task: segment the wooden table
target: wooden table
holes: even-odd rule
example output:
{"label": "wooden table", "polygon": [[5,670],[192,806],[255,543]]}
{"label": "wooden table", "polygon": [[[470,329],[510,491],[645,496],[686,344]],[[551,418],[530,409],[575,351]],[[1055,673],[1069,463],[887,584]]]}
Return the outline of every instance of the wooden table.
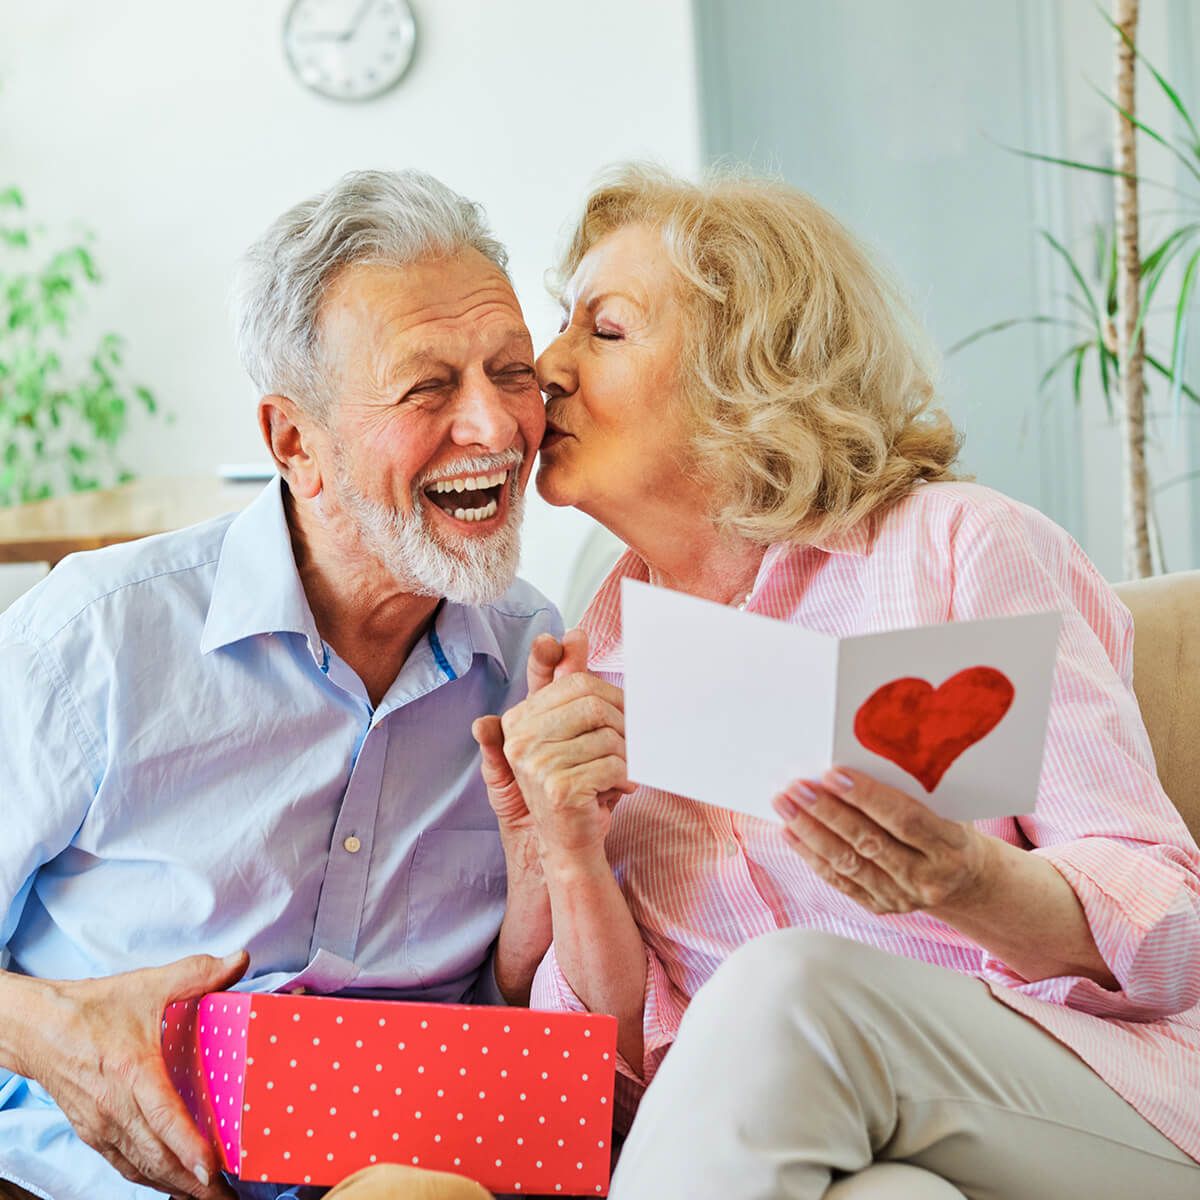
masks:
{"label": "wooden table", "polygon": [[71,552],[97,548],[195,524],[228,512],[242,509],[261,492],[264,483],[231,483],[214,476],[147,477],[114,488],[78,493],[0,510],[0,563],[47,562],[52,566]]}

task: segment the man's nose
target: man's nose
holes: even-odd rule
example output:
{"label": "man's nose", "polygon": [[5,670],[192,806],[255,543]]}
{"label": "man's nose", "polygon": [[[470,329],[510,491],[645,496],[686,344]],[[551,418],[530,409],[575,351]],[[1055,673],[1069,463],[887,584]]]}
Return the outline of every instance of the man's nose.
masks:
{"label": "man's nose", "polygon": [[568,395],[576,391],[577,379],[573,348],[569,330],[560,334],[546,348],[536,362],[536,371],[540,387],[548,396]]}
{"label": "man's nose", "polygon": [[478,445],[492,452],[498,452],[512,447],[518,430],[518,422],[501,388],[489,379],[474,383],[462,390],[456,410],[452,432],[454,443],[465,446]]}

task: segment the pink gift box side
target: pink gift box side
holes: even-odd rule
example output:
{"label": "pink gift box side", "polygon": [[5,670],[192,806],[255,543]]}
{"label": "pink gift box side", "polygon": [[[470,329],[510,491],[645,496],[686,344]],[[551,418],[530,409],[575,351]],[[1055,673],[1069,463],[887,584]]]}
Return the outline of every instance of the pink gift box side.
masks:
{"label": "pink gift box side", "polygon": [[606,1016],[511,1009],[303,996],[220,993],[169,1008],[164,1017],[164,1053],[174,1081],[197,1124],[220,1148],[225,1167],[244,1178],[282,1183],[334,1184],[358,1168],[380,1162],[399,1162],[461,1173],[500,1193],[607,1195],[611,1142],[616,1020]]}
{"label": "pink gift box side", "polygon": [[225,1170],[237,1172],[240,1161],[242,1112],[247,1063],[247,1043],[253,996],[246,994],[229,992],[211,994],[196,1001],[173,1004],[165,1011],[163,1025],[163,1053],[173,1081],[199,1129],[207,1135],[220,1152]]}

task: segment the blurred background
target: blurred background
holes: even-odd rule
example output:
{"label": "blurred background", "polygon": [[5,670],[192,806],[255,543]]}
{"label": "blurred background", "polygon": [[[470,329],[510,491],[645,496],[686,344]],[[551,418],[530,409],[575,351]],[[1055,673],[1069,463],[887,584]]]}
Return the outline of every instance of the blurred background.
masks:
{"label": "blurred background", "polygon": [[[226,294],[238,254],[282,210],[354,168],[420,166],[483,204],[511,254],[511,270],[539,351],[558,328],[542,277],[597,171],[616,160],[648,157],[689,175],[715,159],[744,162],[804,187],[858,232],[899,275],[942,351],[989,323],[1041,313],[1072,320],[1078,300],[1068,264],[1037,232],[1049,229],[1091,279],[1104,276],[1092,247],[1112,218],[1111,180],[1020,156],[1007,147],[1111,165],[1112,111],[1101,95],[1111,81],[1112,33],[1093,0],[480,0],[411,0],[417,33],[412,67],[387,93],[358,103],[321,96],[291,67],[284,40],[292,0],[128,0],[101,6],[58,0],[9,0],[0,11],[0,191],[16,188],[30,237],[49,251],[82,243],[100,280],[85,287],[69,333],[90,351],[106,333],[120,338],[120,370],[154,397],[155,415],[130,392],[116,458],[132,472],[190,487],[225,464],[265,461],[254,422],[257,397],[235,358],[226,317]],[[1119,440],[1091,360],[1073,396],[1073,360],[1041,390],[1038,380],[1072,341],[1065,325],[1021,324],[970,345],[943,361],[943,397],[966,436],[965,465],[982,480],[1040,508],[1070,530],[1110,579],[1122,574]],[[1151,459],[1161,568],[1199,566],[1200,405],[1151,380]],[[1200,100],[1200,7],[1191,0],[1142,0],[1140,46],[1188,104]],[[586,517],[533,500],[526,530],[523,574],[561,604],[592,525]],[[1180,159],[1143,138],[1146,220],[1176,222],[1198,189]],[[1163,90],[1140,78],[1139,114],[1171,132],[1182,120]],[[1146,324],[1151,338],[1171,342],[1173,314],[1167,302]],[[83,471],[76,484],[112,482]]]}

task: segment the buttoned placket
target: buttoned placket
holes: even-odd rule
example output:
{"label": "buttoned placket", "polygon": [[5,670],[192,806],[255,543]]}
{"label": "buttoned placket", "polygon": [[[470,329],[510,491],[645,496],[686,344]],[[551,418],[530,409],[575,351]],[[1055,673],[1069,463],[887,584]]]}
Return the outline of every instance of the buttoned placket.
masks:
{"label": "buttoned placket", "polygon": [[365,898],[380,805],[388,750],[388,719],[396,710],[456,678],[433,631],[419,642],[378,708],[373,711],[368,694],[357,674],[329,646],[323,646],[319,666],[328,681],[359,704],[363,717],[363,730],[331,837],[329,856],[318,902],[310,951],[310,961],[323,951],[353,963],[364,913]]}

